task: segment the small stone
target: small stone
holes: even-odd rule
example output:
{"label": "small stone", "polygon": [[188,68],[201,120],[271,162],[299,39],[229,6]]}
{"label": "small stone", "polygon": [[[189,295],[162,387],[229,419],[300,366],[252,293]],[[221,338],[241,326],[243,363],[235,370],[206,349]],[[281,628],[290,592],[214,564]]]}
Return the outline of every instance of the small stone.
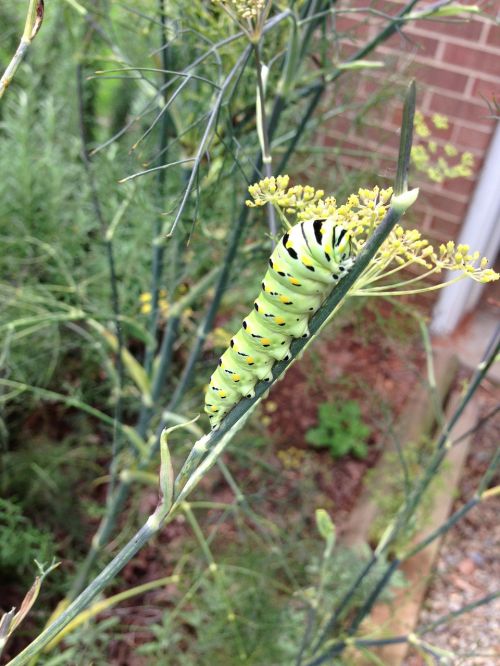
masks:
{"label": "small stone", "polygon": [[463,575],[470,576],[474,572],[476,565],[472,559],[467,557],[467,558],[462,559],[458,565],[458,569]]}
{"label": "small stone", "polygon": [[475,565],[480,566],[484,565],[485,561],[485,560],[484,556],[480,553],[476,551],[474,551],[470,553],[470,557],[474,563]]}

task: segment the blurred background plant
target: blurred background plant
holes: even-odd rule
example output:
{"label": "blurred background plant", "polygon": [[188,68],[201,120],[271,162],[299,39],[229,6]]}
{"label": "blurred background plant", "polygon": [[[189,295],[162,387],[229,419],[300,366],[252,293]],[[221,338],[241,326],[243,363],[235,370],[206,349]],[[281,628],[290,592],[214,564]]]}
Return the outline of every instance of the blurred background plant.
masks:
{"label": "blurred background plant", "polygon": [[306,441],[314,447],[326,447],[334,459],[351,453],[357,457],[362,458],[366,456],[367,452],[366,440],[370,433],[370,428],[363,423],[359,404],[353,400],[346,400],[336,406],[331,404],[321,404],[318,409],[318,426],[306,432]]}
{"label": "blurred background plant", "polygon": [[[339,61],[332,2],[321,0],[290,2],[175,2],[144,0],[131,4],[67,0],[49,8],[39,37],[0,106],[0,332],[0,432],[2,449],[0,531],[9,546],[2,555],[2,575],[11,577],[5,598],[16,605],[36,560],[50,560],[54,552],[67,563],[44,583],[42,605],[14,646],[16,652],[49,619],[47,610],[64,594],[73,599],[105,560],[108,541],[119,547],[155,501],[160,428],[201,410],[204,388],[216,359],[255,294],[272,245],[273,219],[268,208],[254,212],[244,206],[248,185],[267,174],[289,172],[293,178],[326,187],[334,183],[338,202],[361,186],[368,187],[382,180],[376,154],[359,171],[331,168],[332,148],[317,144],[318,128],[348,110],[364,118],[400,93],[402,80],[392,73],[361,103],[355,100],[355,82],[340,86],[344,73],[372,67],[367,57],[397,31],[416,3],[403,5],[398,19],[384,16],[376,37],[358,46],[345,62]],[[322,466],[299,436],[292,454],[275,453],[267,424],[254,419],[248,431],[239,433],[230,449],[233,475],[223,466],[208,484],[213,501],[178,516],[154,545],[168,543],[168,554],[147,549],[125,573],[125,586],[158,577],[180,558],[191,570],[178,583],[99,621],[92,620],[67,637],[61,655],[40,657],[40,663],[107,661],[136,653],[156,664],[169,649],[181,664],[218,660],[229,664],[236,653],[250,663],[287,663],[297,655],[297,632],[313,608],[320,626],[348,593],[370,561],[370,552],[354,553],[336,547],[316,532],[312,519],[316,506],[338,507],[314,482]],[[360,384],[370,382],[367,372],[350,370],[342,385],[353,390],[333,412],[314,353],[305,356],[306,392],[316,400],[302,429],[336,456],[370,457],[374,416],[364,424],[358,405]],[[345,359],[327,386],[338,382],[354,351],[373,336],[377,349],[396,349],[413,378],[420,369],[409,361],[407,322],[394,316],[394,341],[383,336],[391,315],[363,303],[351,304],[334,328],[359,334],[328,353]],[[16,47],[25,8],[13,3],[0,8],[0,62],[8,62]],[[414,152],[416,165],[443,178],[457,177],[472,164],[463,154],[457,167],[439,161],[429,141],[425,153]],[[381,555],[353,594],[345,623],[368,601],[371,589],[390,562]],[[185,436],[172,435],[174,458],[183,459]],[[287,399],[278,402],[276,412],[284,416]],[[312,434],[319,401],[319,433]],[[162,610],[149,616],[149,602]]]}

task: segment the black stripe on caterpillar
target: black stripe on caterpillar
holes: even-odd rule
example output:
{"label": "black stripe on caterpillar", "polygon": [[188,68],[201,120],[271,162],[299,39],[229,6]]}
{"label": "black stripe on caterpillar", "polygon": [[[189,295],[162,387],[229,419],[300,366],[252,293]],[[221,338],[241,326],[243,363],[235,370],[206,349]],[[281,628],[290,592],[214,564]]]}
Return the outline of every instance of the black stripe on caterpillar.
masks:
{"label": "black stripe on caterpillar", "polygon": [[261,380],[269,381],[272,377],[272,368],[275,362],[289,358],[291,341],[295,338],[309,337],[308,321],[352,266],[351,246],[346,230],[330,219],[315,219],[296,224],[280,239],[269,260],[269,267],[261,284],[262,289],[249,315],[243,320],[242,327],[231,340],[229,347],[220,358],[205,395],[205,411],[209,417],[212,429],[216,428],[229,411],[244,397],[254,397],[254,386]]}

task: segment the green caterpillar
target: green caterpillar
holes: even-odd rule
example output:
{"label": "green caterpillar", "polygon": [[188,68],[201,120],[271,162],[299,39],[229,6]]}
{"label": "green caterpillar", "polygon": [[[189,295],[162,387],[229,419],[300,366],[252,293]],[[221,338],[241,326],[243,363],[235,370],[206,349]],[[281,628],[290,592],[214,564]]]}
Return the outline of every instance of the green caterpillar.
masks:
{"label": "green caterpillar", "polygon": [[212,429],[216,428],[229,411],[244,397],[254,397],[254,386],[261,380],[269,381],[272,377],[272,368],[275,362],[290,358],[290,345],[293,338],[309,337],[308,322],[332,290],[352,266],[351,247],[346,229],[329,218],[306,221],[296,224],[280,239],[269,260],[269,267],[262,283],[262,290],[254,304],[254,309],[243,321],[242,327],[231,340],[230,345],[219,360],[218,367],[212,375],[205,397],[205,411],[209,416]]}

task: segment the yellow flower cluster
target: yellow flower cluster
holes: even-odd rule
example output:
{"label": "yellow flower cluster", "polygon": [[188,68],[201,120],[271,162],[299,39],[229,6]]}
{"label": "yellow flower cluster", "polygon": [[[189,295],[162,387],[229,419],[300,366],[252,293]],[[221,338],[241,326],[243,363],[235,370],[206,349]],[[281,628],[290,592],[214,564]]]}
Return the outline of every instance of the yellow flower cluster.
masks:
{"label": "yellow flower cluster", "polygon": [[[152,296],[150,292],[142,292],[139,297],[140,305],[140,312],[143,314],[150,314],[152,310]],[[158,306],[159,311],[162,318],[166,318],[168,310],[168,304],[166,291],[162,289],[159,293]]]}
{"label": "yellow flower cluster", "polygon": [[435,256],[434,250],[427,239],[422,239],[420,232],[416,229],[406,230],[400,225],[396,225],[386,241],[381,248],[380,254],[383,259],[394,261],[399,265],[403,265],[409,262],[415,263],[429,269],[433,267],[430,258]]}
{"label": "yellow flower cluster", "polygon": [[[413,163],[417,170],[424,172],[432,181],[440,183],[447,179],[471,176],[474,162],[473,155],[469,152],[465,152],[460,155],[457,163],[453,164],[449,161],[458,156],[458,150],[450,143],[443,144],[443,154],[439,155],[439,146],[435,140],[430,139],[431,129],[425,121],[421,112],[415,112],[415,134],[421,138],[426,139],[426,143],[413,146],[411,153]],[[431,119],[433,127],[438,130],[445,130],[449,127],[448,119],[440,114],[434,114]]]}
{"label": "yellow flower cluster", "polygon": [[266,3],[265,0],[212,0],[213,4],[218,4],[236,15],[240,19],[247,19],[249,20],[257,18],[264,8]]}
{"label": "yellow flower cluster", "polygon": [[492,269],[488,267],[488,259],[485,257],[480,258],[480,254],[478,251],[471,253],[469,245],[463,244],[459,244],[457,247],[453,241],[449,241],[448,243],[440,245],[439,252],[432,255],[433,260],[440,268],[445,269],[462,272],[476,281],[485,283],[497,280],[500,276]]}
{"label": "yellow flower cluster", "polygon": [[[488,260],[464,245],[455,246],[453,241],[443,244],[437,251],[417,229],[404,229],[399,223],[392,230],[353,289],[350,295],[389,295],[415,293],[441,288],[444,284],[420,288],[414,283],[444,270],[461,271],[452,281],[467,277],[479,282],[489,282],[499,279],[499,275],[488,267]],[[331,217],[348,231],[355,254],[359,252],[375,229],[382,221],[390,205],[393,188],[381,189],[377,187],[371,189],[361,188],[357,193],[350,195],[345,203],[339,206],[333,197],[324,198],[324,192],[308,186],[289,187],[289,176],[279,176],[264,179],[248,188],[254,200],[246,202],[249,207],[263,206],[270,203],[277,209],[285,223],[289,226],[296,222],[324,217]],[[395,282],[386,279],[413,265],[424,269],[418,276]],[[289,222],[287,215],[292,215],[296,218]]]}
{"label": "yellow flower cluster", "polygon": [[295,215],[298,221],[302,221],[324,217],[334,217],[338,224],[342,225],[351,232],[351,236],[361,245],[363,240],[384,217],[392,194],[392,188],[384,189],[360,189],[357,194],[351,195],[345,204],[338,206],[335,197],[324,197],[324,190],[316,190],[312,187],[299,185],[289,187],[289,176],[281,176],[266,178],[249,187],[249,192],[255,201],[247,200],[246,204],[250,207],[266,206],[270,202],[282,215],[289,214]]}
{"label": "yellow flower cluster", "polygon": [[[401,225],[396,225],[380,248],[367,269],[360,278],[356,286],[356,295],[397,295],[421,293],[438,289],[467,276],[477,282],[487,283],[499,279],[500,275],[488,267],[488,261],[485,257],[481,258],[479,252],[471,253],[468,245],[456,245],[453,241],[441,245],[437,251],[416,229],[405,230]],[[416,285],[433,274],[440,274],[443,270],[458,271],[459,275],[437,285],[423,287]],[[392,281],[398,272],[411,267],[419,267],[424,270],[414,277]]]}
{"label": "yellow flower cluster", "polygon": [[324,195],[323,190],[316,190],[310,186],[303,186],[299,185],[289,188],[289,176],[286,175],[266,178],[249,187],[249,192],[255,201],[247,200],[246,204],[250,207],[264,206],[268,203],[271,203],[277,207],[282,209],[289,213],[297,213],[321,199]]}
{"label": "yellow flower cluster", "polygon": [[346,203],[338,207],[335,216],[339,224],[341,224],[349,231],[356,250],[360,249],[368,237],[383,219],[387,211],[391,197],[393,192],[392,188],[382,189],[376,187],[371,190],[364,188],[359,189],[358,193],[350,195]]}

